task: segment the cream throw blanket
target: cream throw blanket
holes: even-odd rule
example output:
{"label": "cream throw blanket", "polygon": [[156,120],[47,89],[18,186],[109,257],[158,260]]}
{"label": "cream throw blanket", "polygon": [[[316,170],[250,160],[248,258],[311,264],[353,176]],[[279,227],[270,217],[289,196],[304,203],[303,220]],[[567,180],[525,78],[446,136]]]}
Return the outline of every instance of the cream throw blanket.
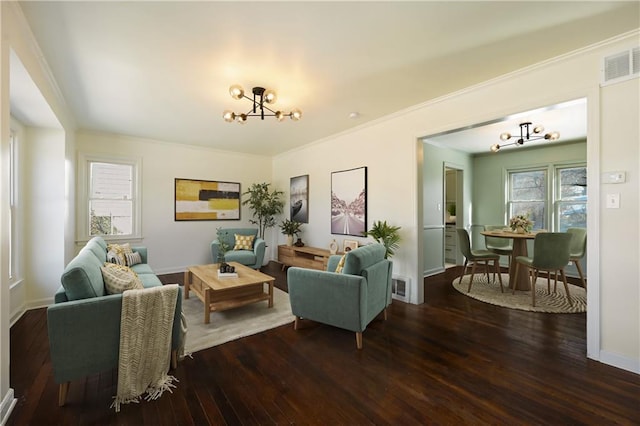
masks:
{"label": "cream throw blanket", "polygon": [[175,387],[176,378],[167,374],[170,364],[173,320],[179,288],[176,284],[160,286],[138,290],[128,290],[123,293],[121,321],[117,395],[111,407],[115,407],[116,412],[120,412],[120,405],[132,402],[138,402],[146,391],[146,400],[157,399],[165,391]]}

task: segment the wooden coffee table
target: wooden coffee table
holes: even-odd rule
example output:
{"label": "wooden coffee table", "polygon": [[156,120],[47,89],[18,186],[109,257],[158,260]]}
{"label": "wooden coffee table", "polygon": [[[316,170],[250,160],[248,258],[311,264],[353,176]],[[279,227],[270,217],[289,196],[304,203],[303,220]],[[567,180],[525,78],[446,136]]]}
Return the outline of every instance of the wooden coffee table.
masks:
{"label": "wooden coffee table", "polygon": [[[268,300],[268,308],[273,307],[273,286],[275,278],[235,262],[229,262],[230,265],[234,266],[238,277],[218,277],[218,264],[191,266],[185,271],[184,284],[185,298],[189,299],[189,294],[192,290],[204,304],[204,323],[208,324],[210,320],[210,313],[214,311],[221,311],[265,300]],[[264,293],[264,283],[268,284],[268,293]]]}

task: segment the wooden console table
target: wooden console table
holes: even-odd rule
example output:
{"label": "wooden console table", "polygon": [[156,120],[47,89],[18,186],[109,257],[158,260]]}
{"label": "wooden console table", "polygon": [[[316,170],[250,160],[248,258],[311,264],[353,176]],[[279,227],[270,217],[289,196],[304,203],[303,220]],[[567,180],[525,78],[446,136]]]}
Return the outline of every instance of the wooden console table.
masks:
{"label": "wooden console table", "polygon": [[278,260],[282,265],[282,271],[288,266],[293,266],[319,270],[326,270],[328,260],[331,255],[330,250],[305,246],[301,247],[282,245],[278,245]]}

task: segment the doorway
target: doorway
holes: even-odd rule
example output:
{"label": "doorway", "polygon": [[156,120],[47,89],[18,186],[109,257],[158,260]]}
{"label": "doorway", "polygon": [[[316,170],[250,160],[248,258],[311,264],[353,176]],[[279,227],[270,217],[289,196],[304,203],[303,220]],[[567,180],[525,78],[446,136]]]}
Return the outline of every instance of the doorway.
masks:
{"label": "doorway", "polygon": [[444,184],[443,195],[443,202],[444,244],[443,248],[444,252],[444,269],[452,267],[462,263],[461,253],[458,246],[456,230],[458,226],[458,221],[462,224],[464,215],[462,198],[463,190],[463,169],[453,167],[445,163],[443,179]]}

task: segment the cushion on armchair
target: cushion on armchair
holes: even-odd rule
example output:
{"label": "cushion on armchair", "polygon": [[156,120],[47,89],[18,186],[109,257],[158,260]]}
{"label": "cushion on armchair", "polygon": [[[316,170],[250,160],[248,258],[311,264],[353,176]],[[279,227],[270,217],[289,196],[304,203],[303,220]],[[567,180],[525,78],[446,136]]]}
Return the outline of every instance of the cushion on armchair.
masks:
{"label": "cushion on armchair", "polygon": [[255,237],[254,235],[247,235],[235,234],[235,244],[232,250],[253,250],[253,244]]}

